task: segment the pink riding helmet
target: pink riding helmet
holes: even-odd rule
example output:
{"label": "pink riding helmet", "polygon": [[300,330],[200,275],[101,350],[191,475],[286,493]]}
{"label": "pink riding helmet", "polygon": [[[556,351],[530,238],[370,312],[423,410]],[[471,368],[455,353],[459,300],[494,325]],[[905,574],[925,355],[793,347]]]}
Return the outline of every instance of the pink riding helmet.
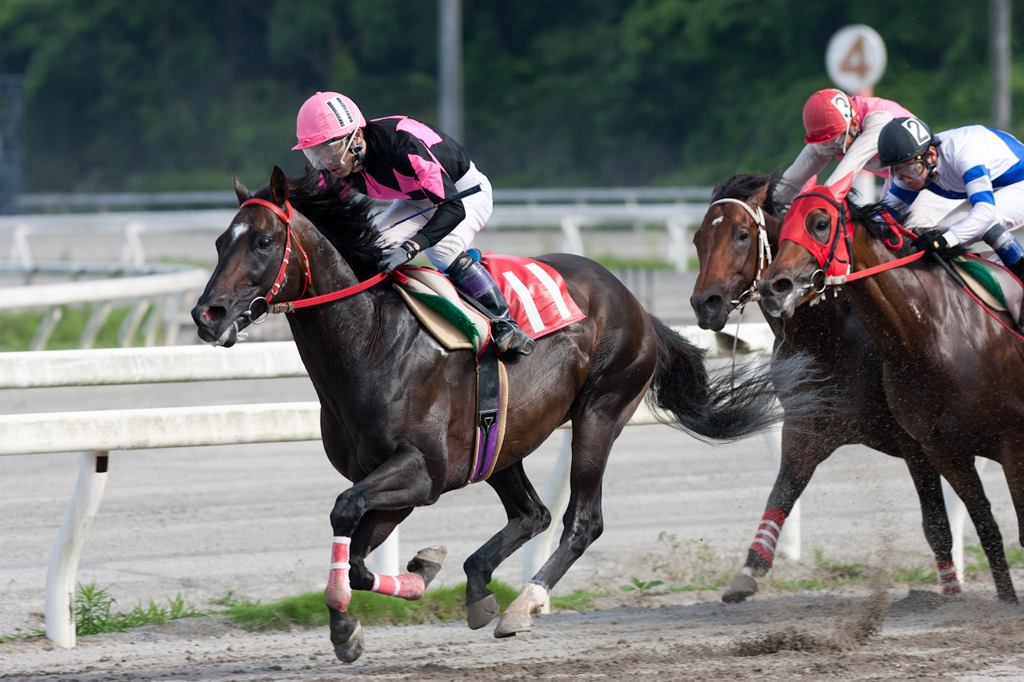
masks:
{"label": "pink riding helmet", "polygon": [[313,147],[335,138],[342,137],[366,125],[366,121],[359,109],[350,98],[335,92],[318,92],[302,105],[298,114],[296,131],[298,142],[292,149],[299,150]]}

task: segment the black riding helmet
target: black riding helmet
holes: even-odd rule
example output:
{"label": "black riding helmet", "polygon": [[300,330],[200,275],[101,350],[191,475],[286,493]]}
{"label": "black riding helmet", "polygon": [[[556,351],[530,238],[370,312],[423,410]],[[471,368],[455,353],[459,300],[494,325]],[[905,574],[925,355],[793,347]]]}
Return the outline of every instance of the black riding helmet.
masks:
{"label": "black riding helmet", "polygon": [[881,131],[878,140],[878,154],[881,167],[887,167],[906,161],[926,152],[928,148],[939,144],[927,124],[915,117],[900,117],[894,119],[886,124]]}

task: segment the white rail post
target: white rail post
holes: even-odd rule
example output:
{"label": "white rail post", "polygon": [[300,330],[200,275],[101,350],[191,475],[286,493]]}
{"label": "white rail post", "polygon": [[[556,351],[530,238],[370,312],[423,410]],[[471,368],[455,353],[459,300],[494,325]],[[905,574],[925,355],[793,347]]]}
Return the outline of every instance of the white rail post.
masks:
{"label": "white rail post", "polygon": [[141,266],[145,264],[145,257],[144,248],[139,235],[144,230],[144,224],[137,222],[129,222],[124,225],[124,233],[125,241],[122,248],[120,259],[121,264],[130,265]]}
{"label": "white rail post", "polygon": [[45,598],[45,615],[46,637],[62,648],[73,648],[76,643],[76,633],[74,607],[77,569],[86,538],[101,501],[107,478],[108,453],[102,451],[82,452],[78,480],[71,500],[62,520],[50,557],[47,574]]}
{"label": "white rail post", "polygon": [[674,263],[676,272],[686,272],[688,268],[688,252],[689,248],[686,238],[686,222],[681,218],[677,216],[671,216],[666,221],[666,228],[669,235],[668,261]]}
{"label": "white rail post", "polygon": [[585,252],[583,243],[579,228],[579,220],[576,216],[568,215],[563,215],[560,219],[561,230],[563,234],[562,249],[564,252],[584,256]]}
{"label": "white rail post", "polygon": [[12,243],[8,258],[9,262],[21,264],[25,269],[32,268],[33,260],[31,250],[28,240],[28,236],[32,231],[32,227],[25,225],[19,225],[15,227],[12,236]]}
{"label": "white rail post", "polygon": [[[955,565],[958,580],[964,581],[964,528],[968,513],[965,505],[952,488],[945,478],[941,478],[945,504],[950,522],[953,542],[952,549],[953,561]],[[980,477],[988,461],[986,458],[976,457],[975,462],[975,467]]]}
{"label": "white rail post", "polygon": [[377,574],[386,575],[398,575],[402,572],[400,567],[399,546],[399,529],[397,526],[385,541],[370,553],[371,565],[371,570]]}
{"label": "white rail post", "polygon": [[45,350],[46,343],[61,320],[63,315],[63,306],[53,306],[48,311],[40,323],[30,342],[29,347],[29,351],[40,351]]}
{"label": "white rail post", "polygon": [[[799,561],[801,557],[801,528],[800,499],[797,499],[791,511],[785,519],[777,544],[777,550],[779,554],[784,554],[792,560]],[[781,467],[781,424],[762,432],[773,462],[775,472],[777,477]]]}
{"label": "white rail post", "polygon": [[[559,523],[567,508],[570,495],[569,479],[572,449],[572,430],[568,429],[564,432],[561,450],[553,468],[546,481],[541,497],[542,501],[551,513],[551,523],[547,529],[524,545],[522,580],[524,585],[540,570],[553,552],[552,546]],[[550,613],[550,599],[548,599],[542,608],[542,613]]]}

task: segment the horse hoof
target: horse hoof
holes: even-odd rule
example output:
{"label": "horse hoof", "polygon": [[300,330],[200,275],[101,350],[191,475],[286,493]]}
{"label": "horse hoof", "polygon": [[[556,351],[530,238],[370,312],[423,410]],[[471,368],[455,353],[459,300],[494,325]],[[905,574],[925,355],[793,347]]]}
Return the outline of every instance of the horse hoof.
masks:
{"label": "horse hoof", "polygon": [[495,638],[502,638],[514,636],[520,632],[528,632],[532,630],[533,620],[529,615],[511,615],[506,613],[501,619],[495,629],[494,634]]}
{"label": "horse hoof", "polygon": [[726,590],[722,596],[722,601],[726,603],[740,603],[757,592],[758,588],[757,584],[754,578],[744,573],[737,573],[732,578]]}
{"label": "horse hoof", "polygon": [[482,628],[488,625],[497,615],[499,611],[499,605],[494,594],[490,594],[485,597],[472,604],[467,605],[467,621],[470,629],[474,630]]}
{"label": "horse hoof", "polygon": [[445,546],[432,546],[420,550],[413,559],[408,562],[407,569],[409,572],[416,573],[423,577],[425,584],[424,589],[428,586],[440,570],[447,553]]}
{"label": "horse hoof", "polygon": [[342,645],[335,644],[334,648],[337,658],[341,661],[347,663],[351,663],[357,660],[363,652],[364,644],[364,633],[361,624],[357,621],[356,628],[349,640]]}

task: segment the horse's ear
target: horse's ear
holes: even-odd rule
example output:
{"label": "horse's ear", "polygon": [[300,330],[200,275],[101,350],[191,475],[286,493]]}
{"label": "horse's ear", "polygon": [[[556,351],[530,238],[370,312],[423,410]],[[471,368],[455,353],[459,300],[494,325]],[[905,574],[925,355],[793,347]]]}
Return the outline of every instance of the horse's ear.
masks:
{"label": "horse's ear", "polygon": [[245,187],[232,171],[232,180],[235,193],[240,205],[246,201],[252,198],[251,192]]}
{"label": "horse's ear", "polygon": [[854,176],[854,172],[850,172],[850,173],[829,187],[830,192],[838,202],[842,202],[852,187]]}
{"label": "horse's ear", "polygon": [[285,174],[279,167],[275,166],[272,173],[270,181],[270,187],[274,200],[278,205],[283,206],[288,198],[288,183]]}
{"label": "horse's ear", "polygon": [[768,183],[766,183],[752,193],[745,201],[751,208],[757,208],[763,205],[767,197]]}
{"label": "horse's ear", "polygon": [[817,186],[817,175],[812,175],[797,194],[803,194],[811,190]]}
{"label": "horse's ear", "polygon": [[723,188],[720,182],[715,184],[711,197],[712,201],[716,200],[722,191]]}

